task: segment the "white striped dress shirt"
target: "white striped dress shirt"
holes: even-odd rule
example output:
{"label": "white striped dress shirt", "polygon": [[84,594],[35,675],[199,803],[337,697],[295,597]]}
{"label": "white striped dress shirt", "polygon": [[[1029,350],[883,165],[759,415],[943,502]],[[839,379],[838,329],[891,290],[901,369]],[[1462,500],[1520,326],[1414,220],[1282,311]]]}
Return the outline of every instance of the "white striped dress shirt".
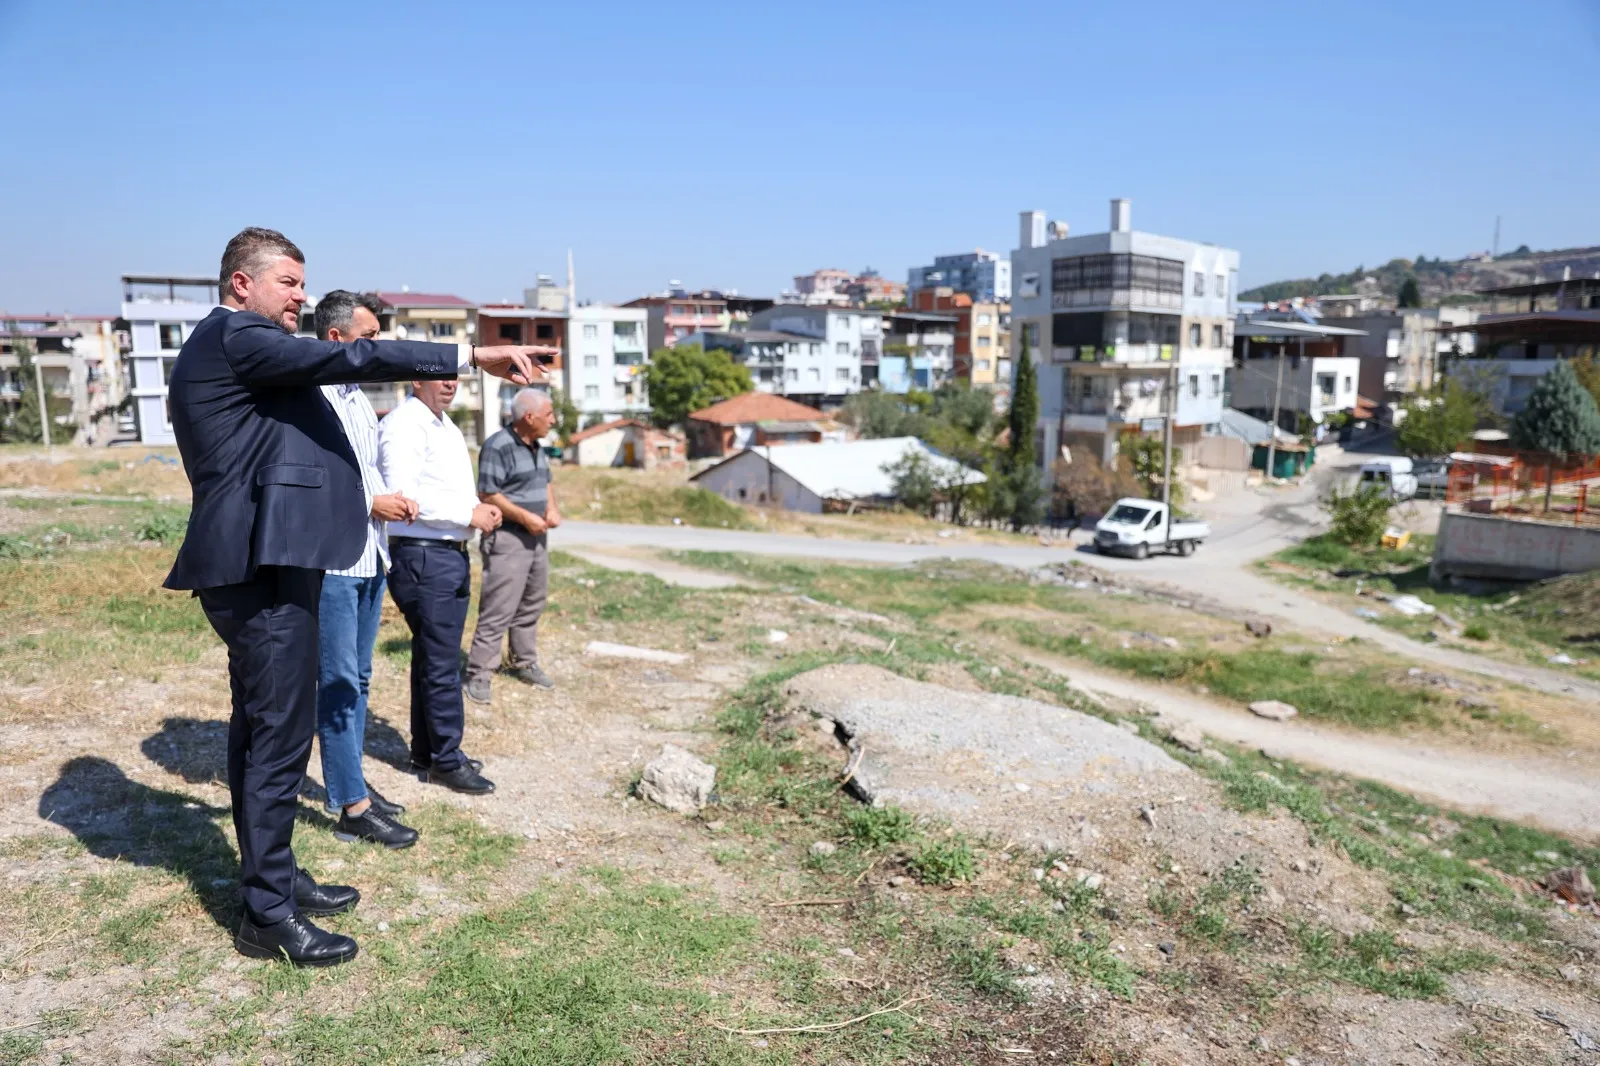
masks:
{"label": "white striped dress shirt", "polygon": [[365,510],[369,517],[366,544],[358,561],[348,569],[327,571],[328,575],[361,578],[370,578],[389,568],[386,523],[370,516],[374,496],[388,494],[378,463],[378,421],[371,404],[357,384],[321,385],[322,392],[338,418],[355,454],[361,472],[365,499]]}

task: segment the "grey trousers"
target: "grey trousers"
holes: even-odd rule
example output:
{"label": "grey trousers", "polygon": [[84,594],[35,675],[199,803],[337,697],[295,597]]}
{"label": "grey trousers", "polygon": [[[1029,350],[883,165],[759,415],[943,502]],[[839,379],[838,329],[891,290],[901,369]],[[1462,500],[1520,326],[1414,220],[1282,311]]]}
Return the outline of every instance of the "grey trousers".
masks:
{"label": "grey trousers", "polygon": [[536,628],[547,600],[548,566],[547,536],[508,524],[481,539],[483,570],[478,618],[468,658],[467,676],[473,678],[489,675],[502,664],[502,639],[509,633],[511,668],[537,665]]}

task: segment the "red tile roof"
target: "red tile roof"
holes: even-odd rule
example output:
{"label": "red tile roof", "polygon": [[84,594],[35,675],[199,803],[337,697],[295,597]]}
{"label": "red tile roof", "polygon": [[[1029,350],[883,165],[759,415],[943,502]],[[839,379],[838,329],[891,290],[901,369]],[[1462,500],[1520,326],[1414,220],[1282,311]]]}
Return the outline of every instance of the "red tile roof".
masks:
{"label": "red tile roof", "polygon": [[616,428],[627,426],[634,426],[644,429],[648,428],[647,424],[637,419],[618,419],[593,426],[574,434],[568,438],[568,443],[573,444]]}
{"label": "red tile roof", "polygon": [[689,419],[723,425],[734,425],[767,421],[806,421],[824,418],[822,411],[779,396],[760,392],[751,392],[722,402],[689,415]]}
{"label": "red tile roof", "polygon": [[381,291],[377,294],[384,303],[396,308],[437,307],[450,307],[471,308],[476,306],[472,302],[451,294],[433,294],[414,292],[389,292]]}

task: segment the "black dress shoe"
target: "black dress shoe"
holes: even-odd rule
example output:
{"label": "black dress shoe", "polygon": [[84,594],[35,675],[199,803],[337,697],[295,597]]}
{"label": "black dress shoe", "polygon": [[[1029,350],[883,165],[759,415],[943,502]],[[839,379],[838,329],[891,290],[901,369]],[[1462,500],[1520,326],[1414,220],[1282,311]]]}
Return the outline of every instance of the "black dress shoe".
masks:
{"label": "black dress shoe", "polygon": [[330,916],[345,912],[353,908],[360,900],[360,891],[348,886],[320,885],[303,869],[298,869],[294,889],[295,902],[301,913],[318,916]]}
{"label": "black dress shoe", "polygon": [[389,800],[378,792],[374,787],[366,783],[367,797],[372,807],[390,818],[394,818],[404,813],[406,809],[403,805]]}
{"label": "black dress shoe", "polygon": [[296,966],[311,967],[329,967],[352,961],[358,955],[358,944],[349,937],[320,929],[301,914],[295,914],[276,923],[259,926],[247,916],[243,919],[235,940],[236,950],[248,957],[262,959],[284,959]]}
{"label": "black dress shoe", "polygon": [[359,839],[382,845],[392,850],[399,850],[411,846],[418,838],[417,831],[400,823],[381,812],[374,803],[359,815],[352,815],[347,812],[342,813],[334,831],[335,837],[344,842],[351,842]]}
{"label": "black dress shoe", "polygon": [[[410,764],[411,772],[418,775],[425,782],[430,769],[429,764],[422,763],[412,758]],[[470,766],[474,772],[481,772],[484,764],[481,760],[466,758],[466,765]]]}
{"label": "black dress shoe", "polygon": [[427,772],[426,779],[429,783],[440,784],[456,792],[472,795],[481,795],[491,793],[496,789],[494,783],[483,776],[467,762],[452,770],[446,771],[431,769]]}

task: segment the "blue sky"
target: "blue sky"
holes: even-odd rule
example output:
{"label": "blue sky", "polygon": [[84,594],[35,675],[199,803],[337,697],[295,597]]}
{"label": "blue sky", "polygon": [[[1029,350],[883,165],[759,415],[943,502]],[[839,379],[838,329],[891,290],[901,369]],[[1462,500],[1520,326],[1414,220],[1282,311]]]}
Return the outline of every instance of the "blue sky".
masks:
{"label": "blue sky", "polygon": [[875,268],[894,278],[938,253],[1013,247],[1018,210],[1038,207],[1083,233],[1105,229],[1109,197],[1132,198],[1134,227],[1238,247],[1245,285],[1419,254],[1455,256],[1488,246],[1499,213],[1503,248],[1600,244],[1600,133],[1591,107],[1600,60],[1600,7],[1591,0],[1525,0],[1521,3],[1350,0],[1332,9],[1285,3],[1048,3],[758,4],[324,3],[320,5],[0,0],[0,124],[9,150],[0,178],[0,310],[114,312],[120,272],[213,272],[227,237],[247,223],[280,227],[308,252],[308,286],[445,290],[484,301],[518,296],[539,271],[560,275],[573,248],[581,298],[621,301],[668,281],[769,295],[814,267]]}

